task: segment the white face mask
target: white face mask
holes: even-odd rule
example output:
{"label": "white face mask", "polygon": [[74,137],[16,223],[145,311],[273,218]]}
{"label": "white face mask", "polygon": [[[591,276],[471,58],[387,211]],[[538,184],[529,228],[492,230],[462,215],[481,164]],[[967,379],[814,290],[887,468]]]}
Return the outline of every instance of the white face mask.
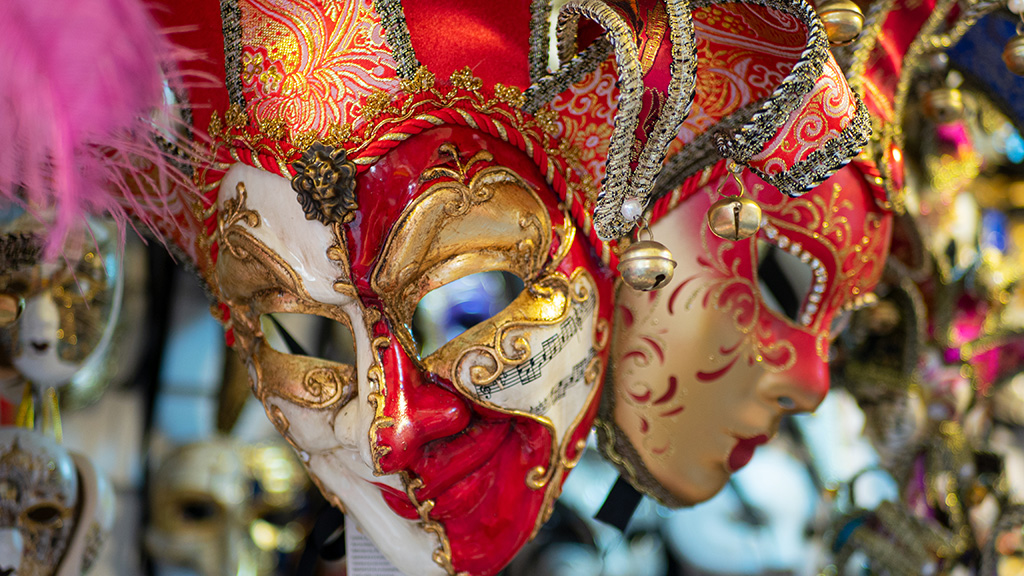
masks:
{"label": "white face mask", "polygon": [[222,576],[226,574],[266,575],[275,573],[278,553],[289,553],[298,548],[304,535],[296,520],[308,482],[299,464],[285,445],[242,445],[223,438],[183,447],[164,462],[154,480],[150,498],[153,519],[146,536],[147,547],[151,555],[160,562],[191,567],[204,576]]}
{"label": "white face mask", "polygon": [[78,521],[76,510],[79,505],[78,475],[71,457],[68,452],[51,439],[34,432],[19,428],[0,428],[0,552],[11,551],[0,555],[2,565],[14,557],[18,576],[47,576],[56,573],[67,552]]}

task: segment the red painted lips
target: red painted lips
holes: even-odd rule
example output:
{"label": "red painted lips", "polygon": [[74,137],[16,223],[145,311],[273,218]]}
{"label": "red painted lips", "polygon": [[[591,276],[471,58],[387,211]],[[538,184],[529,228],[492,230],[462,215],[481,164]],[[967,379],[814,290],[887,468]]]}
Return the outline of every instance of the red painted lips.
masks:
{"label": "red painted lips", "polygon": [[748,463],[751,459],[756,448],[768,441],[767,435],[760,435],[752,438],[740,439],[729,455],[728,462],[728,466],[732,472],[736,472]]}

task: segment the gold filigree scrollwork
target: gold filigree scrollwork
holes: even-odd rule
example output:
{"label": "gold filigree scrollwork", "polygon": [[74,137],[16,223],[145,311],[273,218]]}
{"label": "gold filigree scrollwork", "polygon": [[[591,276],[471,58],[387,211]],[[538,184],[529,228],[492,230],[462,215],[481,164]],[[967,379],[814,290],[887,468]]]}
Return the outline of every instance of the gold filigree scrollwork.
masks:
{"label": "gold filigree scrollwork", "polygon": [[595,350],[599,352],[604,350],[609,342],[611,333],[609,321],[603,318],[599,318],[595,326]]}
{"label": "gold filigree scrollwork", "polygon": [[303,384],[304,388],[312,398],[322,405],[327,405],[340,397],[343,387],[336,373],[331,368],[321,367],[308,371],[303,378]]}
{"label": "gold filigree scrollwork", "polygon": [[555,325],[565,321],[571,312],[573,305],[585,302],[591,298],[591,291],[589,287],[593,280],[585,270],[579,269],[573,276],[572,281],[557,271],[530,284],[519,298],[530,298],[535,301],[523,305],[523,309],[532,311],[525,320],[511,321],[502,325],[496,330],[492,344],[467,347],[455,362],[455,378],[460,379],[464,371],[468,371],[471,384],[478,387],[492,384],[506,369],[525,363],[531,357],[531,349],[528,339],[521,333],[535,327]]}
{"label": "gold filigree scrollwork", "polygon": [[368,401],[373,407],[375,412],[368,433],[374,469],[374,473],[379,476],[387,475],[382,471],[381,460],[391,452],[391,447],[381,445],[378,440],[378,429],[394,427],[394,420],[384,414],[386,389],[386,382],[383,368],[380,358],[380,352],[391,345],[391,339],[386,336],[380,336],[373,339],[372,346],[373,365],[368,369],[367,376],[371,391],[368,396]]}
{"label": "gold filigree scrollwork", "polygon": [[[550,517],[553,512],[555,501],[561,493],[561,482],[551,480],[567,473],[578,465],[582,458],[586,447],[585,438],[581,438],[570,444],[570,439],[582,422],[583,415],[582,411],[567,429],[567,434],[560,446],[556,446],[557,456],[549,474],[541,467],[536,467],[527,475],[526,482],[529,487],[536,490],[548,486],[541,507],[541,512],[538,516],[531,538],[536,535],[540,528]],[[586,405],[590,406],[596,399],[601,387],[597,385],[603,372],[603,363],[596,353],[600,350],[594,346],[595,356],[588,365],[583,379],[590,390]],[[575,455],[569,456],[569,447],[575,448]],[[558,441],[553,436],[553,442]]]}
{"label": "gold filigree scrollwork", "polygon": [[413,477],[409,472],[403,471],[399,473],[406,488],[406,494],[416,510],[420,518],[420,526],[427,532],[435,535],[439,545],[432,555],[433,561],[441,567],[451,576],[471,576],[465,572],[456,573],[452,563],[451,545],[444,528],[441,524],[428,516],[436,503],[432,500],[425,500],[421,502],[416,494],[416,490],[420,489],[423,485],[422,479]]}
{"label": "gold filigree scrollwork", "polygon": [[290,427],[290,422],[280,407],[276,405],[271,405],[267,411],[267,414],[270,420],[282,435],[286,435]]}
{"label": "gold filigree scrollwork", "polygon": [[575,450],[575,455],[569,457],[568,450],[570,446],[567,437],[565,442],[559,447],[556,466],[550,467],[536,466],[528,472],[526,478],[527,486],[534,490],[540,490],[547,486],[553,478],[563,472],[567,472],[575,468],[581,460],[586,446],[585,440],[581,439],[571,445]]}
{"label": "gold filigree scrollwork", "polygon": [[257,228],[260,224],[260,217],[258,212],[247,208],[247,192],[244,182],[238,182],[235,187],[236,197],[225,200],[219,213],[215,240],[219,242],[221,246],[228,249],[236,258],[243,259],[247,257],[245,251],[235,246],[228,236],[228,232],[242,221],[251,228]]}
{"label": "gold filigree scrollwork", "polygon": [[563,207],[563,225],[553,227],[554,232],[559,239],[559,243],[555,253],[544,268],[542,275],[547,275],[554,272],[568,254],[574,242],[576,233],[576,228],[572,223],[571,217],[568,212]]}
{"label": "gold filigree scrollwork", "polygon": [[457,169],[454,170],[446,166],[437,166],[429,168],[420,175],[420,182],[427,182],[446,176],[465,185],[469,185],[469,171],[472,166],[480,162],[494,162],[494,156],[484,149],[477,152],[463,165],[460,152],[455,143],[445,142],[439,146],[438,151],[439,155],[449,157],[451,162],[455,163]]}

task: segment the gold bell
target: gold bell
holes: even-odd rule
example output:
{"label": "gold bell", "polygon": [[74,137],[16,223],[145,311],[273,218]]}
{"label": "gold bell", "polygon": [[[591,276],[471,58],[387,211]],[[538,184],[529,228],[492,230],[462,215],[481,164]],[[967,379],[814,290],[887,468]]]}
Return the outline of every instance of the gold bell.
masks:
{"label": "gold bell", "polygon": [[734,241],[746,239],[757,233],[761,226],[762,216],[762,210],[756,202],[748,198],[740,196],[725,197],[713,203],[707,214],[708,226],[715,235],[724,239]]}
{"label": "gold bell", "polygon": [[1002,57],[1008,70],[1014,74],[1020,76],[1024,76],[1024,34],[1016,34],[1007,44],[1004,49]]}
{"label": "gold bell", "polygon": [[864,25],[864,16],[859,6],[851,0],[829,0],[818,6],[817,12],[824,25],[827,36],[832,45],[845,45],[855,40],[860,34]]}
{"label": "gold bell", "polygon": [[662,288],[670,282],[677,264],[672,258],[671,252],[661,243],[651,240],[635,242],[621,255],[618,269],[624,282],[634,289],[644,291],[652,291]]}
{"label": "gold bell", "polygon": [[962,94],[959,89],[943,87],[930,90],[925,93],[922,99],[922,106],[924,114],[931,120],[939,124],[946,124],[960,119],[964,112],[964,104]]}
{"label": "gold bell", "polygon": [[24,299],[18,296],[11,294],[0,294],[0,328],[7,328],[17,321],[24,309],[25,305]]}

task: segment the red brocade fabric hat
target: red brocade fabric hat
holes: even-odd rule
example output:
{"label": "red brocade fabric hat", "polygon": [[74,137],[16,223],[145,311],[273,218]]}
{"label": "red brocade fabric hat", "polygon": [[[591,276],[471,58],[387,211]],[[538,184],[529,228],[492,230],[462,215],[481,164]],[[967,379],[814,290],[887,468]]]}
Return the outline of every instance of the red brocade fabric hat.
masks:
{"label": "red brocade fabric hat", "polygon": [[[799,196],[832,175],[868,142],[869,112],[844,80],[813,7],[803,2],[604,2],[593,0],[512,3],[341,0],[309,1],[229,0],[168,5],[153,12],[174,42],[203,56],[182,67],[213,82],[194,82],[180,95],[197,141],[210,147],[193,168],[199,196],[187,196],[171,219],[151,215],[195,264],[215,295],[229,341],[249,367],[255,394],[329,500],[348,513],[402,572],[494,575],[533,536],[550,513],[565,477],[579,460],[599,403],[611,346],[617,250],[652,200],[667,155],[677,178],[705,181],[700,171],[723,156],[787,195]],[[527,286],[505,309],[430,352],[411,329],[418,302],[435,289],[484,271],[516,275]],[[355,365],[274,351],[264,338],[264,316],[284,312],[317,316],[346,325],[355,341]]]}
{"label": "red brocade fabric hat", "polygon": [[[846,85],[828,47],[823,28],[809,5],[797,3],[711,3],[698,7],[652,2],[568,2],[556,16],[546,2],[521,2],[499,7],[467,2],[437,8],[428,2],[237,3],[166,8],[156,14],[175,41],[206,56],[188,67],[224,82],[193,87],[185,97],[195,130],[211,132],[218,144],[218,161],[238,161],[291,176],[294,163],[314,141],[345,149],[361,174],[391,143],[414,130],[415,118],[399,118],[407,108],[468,111],[474,107],[458,90],[476,90],[499,105],[549,127],[542,138],[585,159],[580,193],[590,198],[571,208],[595,243],[625,235],[633,225],[619,214],[623,200],[636,197],[646,204],[668,148],[684,146],[698,158],[717,152],[747,166],[788,194],[798,195],[829,176],[865,144],[869,130],[866,111]],[[457,89],[448,99],[426,96],[435,84],[429,78],[440,87]],[[558,48],[560,67],[549,73],[549,44]],[[471,125],[461,112],[457,117],[432,122]],[[547,23],[556,17],[563,23],[551,39]],[[215,171],[205,175],[206,186],[216,181]],[[489,115],[489,108],[477,106],[476,114]],[[433,99],[430,105],[410,103]]]}

